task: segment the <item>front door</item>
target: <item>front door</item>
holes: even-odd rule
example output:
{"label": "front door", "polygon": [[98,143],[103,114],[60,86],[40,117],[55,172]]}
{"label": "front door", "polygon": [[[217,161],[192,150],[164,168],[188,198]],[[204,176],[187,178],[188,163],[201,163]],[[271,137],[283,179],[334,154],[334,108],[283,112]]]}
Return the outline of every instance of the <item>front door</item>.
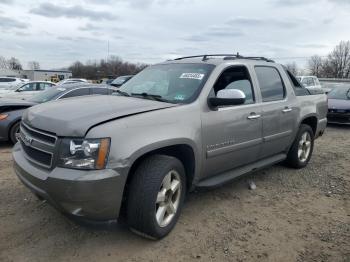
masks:
{"label": "front door", "polygon": [[226,89],[238,89],[244,92],[246,96],[245,104],[236,106],[223,107],[207,111],[202,113],[202,128],[203,150],[205,157],[203,165],[203,178],[212,176],[228,170],[254,162],[258,159],[262,141],[262,131],[261,104],[257,104],[250,76],[246,67],[242,66],[236,66],[226,69],[221,75],[212,89],[211,96],[215,96],[219,90]]}

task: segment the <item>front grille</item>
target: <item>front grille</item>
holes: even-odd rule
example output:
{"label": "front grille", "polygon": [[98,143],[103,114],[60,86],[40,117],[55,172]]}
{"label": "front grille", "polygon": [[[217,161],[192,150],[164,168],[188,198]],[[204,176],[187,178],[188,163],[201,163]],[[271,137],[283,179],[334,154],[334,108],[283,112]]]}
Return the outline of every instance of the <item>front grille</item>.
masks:
{"label": "front grille", "polygon": [[22,122],[21,125],[21,129],[25,131],[26,133],[39,140],[53,145],[56,143],[57,137],[51,134],[46,133],[32,128]]}
{"label": "front grille", "polygon": [[24,151],[29,159],[30,160],[39,164],[39,165],[43,165],[46,167],[51,167],[52,155],[42,151],[36,149],[32,147],[28,146],[22,141],[21,140],[21,144]]}
{"label": "front grille", "polygon": [[19,138],[26,158],[32,162],[43,167],[47,168],[51,168],[56,145],[57,137],[50,133],[33,128],[22,122],[20,128],[20,133]]}

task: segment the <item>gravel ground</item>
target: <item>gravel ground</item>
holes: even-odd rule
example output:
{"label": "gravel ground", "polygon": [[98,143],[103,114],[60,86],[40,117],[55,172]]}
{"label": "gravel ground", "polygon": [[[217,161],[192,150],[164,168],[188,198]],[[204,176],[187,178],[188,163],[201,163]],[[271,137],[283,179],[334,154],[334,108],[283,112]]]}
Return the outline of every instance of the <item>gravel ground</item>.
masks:
{"label": "gravel ground", "polygon": [[[0,261],[162,261],[333,261],[350,261],[350,127],[330,126],[323,137],[317,140],[313,157],[307,168],[300,170],[294,170],[278,165],[239,179],[230,184],[214,190],[190,194],[177,226],[169,236],[158,242],[143,239],[131,233],[122,225],[98,228],[88,227],[76,224],[60,214],[47,204],[39,201],[18,181],[12,169],[11,148],[9,144],[0,144]],[[257,185],[256,190],[249,190],[246,183],[251,178]]]}

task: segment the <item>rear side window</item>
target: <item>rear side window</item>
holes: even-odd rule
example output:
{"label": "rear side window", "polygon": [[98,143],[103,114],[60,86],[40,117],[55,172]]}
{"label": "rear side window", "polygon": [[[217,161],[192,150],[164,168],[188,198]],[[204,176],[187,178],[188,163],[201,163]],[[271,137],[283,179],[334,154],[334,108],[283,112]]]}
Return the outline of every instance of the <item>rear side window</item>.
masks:
{"label": "rear side window", "polygon": [[279,73],[276,68],[272,67],[258,66],[255,69],[259,84],[262,96],[262,98],[263,102],[267,102],[281,100],[285,97],[285,90],[283,82]]}
{"label": "rear side window", "polygon": [[60,98],[64,99],[62,98],[67,98],[81,96],[90,95],[90,89],[86,88],[79,88],[81,89],[76,89],[67,93]]}
{"label": "rear side window", "polygon": [[0,82],[15,82],[16,80],[17,79],[11,78],[0,78]]}
{"label": "rear side window", "polygon": [[92,88],[92,94],[107,95],[109,94],[109,89],[105,88],[101,88],[102,87],[98,88]]}
{"label": "rear side window", "polygon": [[293,88],[296,96],[303,96],[308,95],[310,94],[308,90],[300,84],[299,80],[300,78],[295,77],[290,71],[285,68],[284,67],[286,74],[287,72],[288,77]]}

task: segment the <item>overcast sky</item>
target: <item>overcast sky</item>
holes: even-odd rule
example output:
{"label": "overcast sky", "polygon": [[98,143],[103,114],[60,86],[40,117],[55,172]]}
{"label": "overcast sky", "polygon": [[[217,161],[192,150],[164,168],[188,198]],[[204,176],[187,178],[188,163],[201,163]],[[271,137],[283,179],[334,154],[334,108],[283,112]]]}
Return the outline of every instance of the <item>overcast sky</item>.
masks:
{"label": "overcast sky", "polygon": [[[25,67],[28,61],[37,60],[44,69],[65,67],[77,60],[84,62],[90,59],[106,58],[109,43],[109,54],[119,56],[127,61],[153,63],[180,56],[208,53],[239,53],[244,55],[267,56],[283,63],[294,60],[300,64],[306,62],[303,58],[314,54],[325,55],[341,40],[350,40],[350,0],[247,0],[243,1],[227,0],[78,0],[74,1],[56,0],[47,1],[33,0],[0,0],[0,55],[7,57],[16,56]],[[295,56],[295,59],[283,59]]]}

